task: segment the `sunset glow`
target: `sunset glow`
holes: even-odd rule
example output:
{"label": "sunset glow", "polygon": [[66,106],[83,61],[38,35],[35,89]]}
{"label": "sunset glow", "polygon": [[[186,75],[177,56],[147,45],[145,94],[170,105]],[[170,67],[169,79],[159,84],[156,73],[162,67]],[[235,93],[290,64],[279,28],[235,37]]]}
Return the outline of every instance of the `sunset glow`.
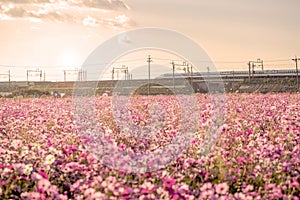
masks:
{"label": "sunset glow", "polygon": [[[300,53],[299,40],[300,27],[295,25],[300,17],[298,10],[300,3],[295,0],[281,1],[277,0],[251,1],[230,1],[226,0],[214,1],[198,1],[188,0],[184,2],[177,0],[167,0],[162,2],[157,0],[143,2],[139,0],[103,0],[99,1],[93,0],[86,1],[82,0],[51,0],[47,1],[31,0],[24,0],[14,1],[0,0],[0,26],[1,30],[0,65],[11,66],[26,66],[39,67],[43,66],[46,70],[54,66],[73,65],[80,66],[92,51],[104,41],[123,31],[144,27],[156,27],[165,28],[177,31],[190,37],[203,47],[215,62],[220,70],[246,70],[247,62],[259,58],[266,60],[265,65],[267,69],[288,69],[294,67],[291,58]],[[66,52],[66,49],[72,49],[71,53]]]}

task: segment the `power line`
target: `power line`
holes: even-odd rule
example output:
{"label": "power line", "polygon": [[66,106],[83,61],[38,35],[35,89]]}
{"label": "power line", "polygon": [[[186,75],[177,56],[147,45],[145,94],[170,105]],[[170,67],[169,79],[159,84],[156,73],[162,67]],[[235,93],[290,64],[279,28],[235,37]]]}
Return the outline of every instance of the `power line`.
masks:
{"label": "power line", "polygon": [[[197,72],[201,67],[209,65],[211,63],[215,63],[218,69],[221,70],[222,68],[226,70],[230,68],[231,69],[237,69],[243,70],[247,62],[243,61],[216,61],[206,60],[194,60],[188,61],[194,64]],[[60,70],[65,72],[67,68],[63,65],[59,65],[45,66],[40,65],[37,67],[30,65],[10,65],[0,64],[0,67],[7,68],[11,71],[12,68],[16,68],[15,70],[23,69],[27,71],[27,74],[31,69],[38,68],[43,70],[44,74],[44,81],[45,79],[46,72],[52,73],[56,73]],[[285,69],[292,64],[290,59],[275,58],[273,59],[264,60],[262,64],[262,68],[273,69]],[[119,59],[115,61],[111,62],[103,63],[88,63],[81,65],[73,65],[74,69],[88,67],[101,67],[108,64],[110,68],[112,65],[120,63],[137,62],[144,61],[144,58],[135,58],[133,59]],[[167,58],[156,57],[152,57],[149,55],[147,60],[148,66],[148,82],[149,95],[150,93],[150,64],[153,60],[164,61],[171,61],[179,63],[183,61],[183,60]],[[86,78],[86,71],[79,76],[82,76],[82,80]],[[167,67],[170,62],[163,62]],[[16,76],[10,74],[10,78]],[[158,62],[160,65],[162,62]],[[198,70],[196,69],[198,64]],[[188,68],[183,70],[189,70]],[[255,66],[251,66],[252,68]],[[27,79],[28,81],[28,74]],[[42,77],[42,75],[39,76]]]}
{"label": "power line", "polygon": [[[145,59],[143,58],[136,58],[138,59],[119,60],[120,61],[110,62],[97,63],[83,64],[75,64],[72,66],[77,67],[82,67],[82,66],[86,67],[91,66],[104,65],[118,63],[124,63],[131,62],[142,61]],[[0,64],[0,67],[13,68],[29,68],[27,67],[36,68],[62,68],[66,65],[63,64],[59,65],[51,65],[43,67],[42,66],[44,65],[14,65]],[[211,63],[230,64],[244,64],[248,62],[246,61],[221,61],[201,60],[192,60],[188,62],[199,63]],[[272,59],[268,60],[264,60],[264,62],[286,62],[291,61],[288,59]],[[158,60],[172,61],[176,62],[180,62],[183,60],[170,59],[168,58],[152,57],[153,59]]]}
{"label": "power line", "polygon": [[[62,68],[66,66],[66,65],[63,64],[59,65],[50,65],[42,67],[44,65],[14,65],[0,64],[0,67],[15,68],[29,68],[27,67],[34,68]],[[117,61],[113,62],[94,63],[86,64],[75,64],[71,66],[76,67],[74,68],[78,67],[78,68],[83,66],[87,67],[90,66],[105,65],[117,63],[124,63],[129,62],[142,61],[145,59],[143,58],[137,58],[139,59],[122,60]]]}

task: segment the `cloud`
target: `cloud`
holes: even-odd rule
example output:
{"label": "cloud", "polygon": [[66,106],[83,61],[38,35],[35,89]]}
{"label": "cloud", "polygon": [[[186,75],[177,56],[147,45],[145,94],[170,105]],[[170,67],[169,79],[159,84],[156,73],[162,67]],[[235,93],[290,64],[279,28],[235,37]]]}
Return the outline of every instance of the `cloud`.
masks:
{"label": "cloud", "polygon": [[92,17],[88,16],[89,17],[84,18],[82,22],[84,26],[98,26],[99,25],[98,20]]}
{"label": "cloud", "polygon": [[87,17],[82,20],[82,24],[85,26],[89,26],[94,27],[102,25],[103,26],[110,27],[114,29],[118,29],[127,28],[133,26],[134,24],[127,16],[123,15],[119,15],[113,18],[101,19],[100,20],[90,16]]}
{"label": "cloud", "polygon": [[112,1],[106,0],[84,0],[79,2],[81,3],[81,4],[87,7],[95,8],[106,9],[129,9],[129,8],[123,1],[117,0]]}
{"label": "cloud", "polygon": [[15,7],[10,9],[6,12],[5,13],[5,14],[11,17],[15,17],[17,18],[24,17],[26,14],[26,10],[22,9],[24,8],[17,7]]}
{"label": "cloud", "polygon": [[126,9],[126,10],[130,9],[128,5],[127,5],[121,0],[0,0],[0,4],[18,4],[16,5],[25,4],[29,4],[33,5],[34,4],[36,5],[41,4],[39,5],[46,4],[55,4],[66,5],[83,7],[103,9],[118,10]]}
{"label": "cloud", "polygon": [[57,22],[80,23],[86,26],[105,26],[117,29],[127,28],[134,25],[134,22],[125,15],[124,11],[131,9],[121,0],[0,0],[0,20],[27,20],[39,22]]}
{"label": "cloud", "polygon": [[50,3],[54,1],[48,0],[0,0],[0,3],[7,3],[22,4],[31,4],[35,3],[33,4],[42,3]]}

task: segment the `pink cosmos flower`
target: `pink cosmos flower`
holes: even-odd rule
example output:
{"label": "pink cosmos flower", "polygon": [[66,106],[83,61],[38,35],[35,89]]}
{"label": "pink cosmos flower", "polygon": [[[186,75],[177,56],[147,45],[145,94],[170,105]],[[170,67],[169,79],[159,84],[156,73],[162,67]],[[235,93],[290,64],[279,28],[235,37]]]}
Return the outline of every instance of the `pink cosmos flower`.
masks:
{"label": "pink cosmos flower", "polygon": [[228,192],[229,188],[229,187],[226,182],[218,184],[214,187],[216,188],[216,193],[221,194],[226,194]]}
{"label": "pink cosmos flower", "polygon": [[212,184],[210,183],[206,183],[199,189],[202,191],[206,191],[211,189],[212,188]]}
{"label": "pink cosmos flower", "polygon": [[89,199],[94,195],[95,191],[95,189],[91,188],[89,188],[85,190],[84,195],[86,197]]}
{"label": "pink cosmos flower", "polygon": [[242,108],[238,108],[237,107],[236,112],[240,113],[244,111],[243,110]]}
{"label": "pink cosmos flower", "polygon": [[36,192],[32,192],[28,193],[23,193],[22,196],[23,197],[27,198],[25,199],[36,200],[40,200],[41,198],[41,197],[40,193]]}
{"label": "pink cosmos flower", "polygon": [[168,188],[172,188],[172,187],[176,182],[177,181],[173,178],[169,178],[165,177],[167,178],[163,178],[163,182],[164,186]]}
{"label": "pink cosmos flower", "polygon": [[38,171],[38,174],[42,176],[44,179],[48,179],[48,175],[43,171],[39,170],[41,171]]}
{"label": "pink cosmos flower", "polygon": [[42,179],[38,181],[38,189],[43,190],[41,191],[46,191],[50,188],[51,184],[47,179]]}

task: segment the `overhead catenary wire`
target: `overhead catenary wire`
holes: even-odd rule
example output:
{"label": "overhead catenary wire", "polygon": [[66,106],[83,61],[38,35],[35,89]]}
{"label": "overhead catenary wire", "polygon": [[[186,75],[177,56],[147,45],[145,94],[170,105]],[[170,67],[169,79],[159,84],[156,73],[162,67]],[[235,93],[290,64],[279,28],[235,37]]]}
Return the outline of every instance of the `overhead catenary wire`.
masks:
{"label": "overhead catenary wire", "polygon": [[[83,67],[94,66],[104,65],[113,64],[124,63],[131,62],[144,61],[144,58],[136,58],[138,59],[119,60],[111,62],[95,63],[73,64],[73,68],[79,68],[83,66]],[[4,64],[0,64],[0,67],[13,68],[62,68],[66,66],[65,64],[49,65],[29,65],[31,64],[25,65],[16,65]],[[244,64],[248,62],[249,61],[221,61],[215,60],[217,61],[207,60],[191,60],[188,62],[197,63],[210,63],[237,64]],[[182,59],[163,58],[157,57],[152,57],[153,60],[162,60],[169,61],[168,63],[171,61],[177,62],[181,62],[184,60]],[[269,60],[264,60],[265,64],[267,62],[291,62],[291,60],[289,59],[271,59]]]}
{"label": "overhead catenary wire", "polygon": [[[33,65],[27,64],[29,65],[14,65],[4,64],[0,64],[0,67],[15,68],[61,68],[66,66],[65,64],[49,65]],[[110,62],[100,63],[77,64],[72,65],[74,69],[75,68],[78,68],[86,66],[93,66],[106,65],[110,64],[123,63],[139,61],[143,61],[144,59],[145,58],[141,58],[137,59],[123,60]]]}
{"label": "overhead catenary wire", "polygon": [[[66,67],[66,65],[16,65],[0,64],[0,72],[3,71],[1,68],[3,68],[11,71],[11,78],[20,77],[19,75],[14,74],[14,70],[19,70],[19,73],[21,73],[20,70],[24,70],[39,69],[43,70],[45,76],[45,72],[50,73],[55,73],[64,72],[67,68],[68,70],[84,68],[88,70],[87,68],[90,67],[96,68],[105,66],[109,68],[119,64],[130,63],[129,65],[134,66],[138,64],[140,67],[140,63],[145,63],[145,57],[141,58],[127,59],[118,59],[114,61],[110,62],[102,63],[85,63],[81,65],[80,64],[76,65],[72,65],[72,69],[70,66]],[[229,61],[215,60],[217,61],[208,60],[202,59],[204,60],[192,60],[187,63],[194,64],[195,70],[206,69],[210,65],[216,65],[219,71],[224,70],[230,71],[231,70],[244,70],[247,63],[247,61],[235,60]],[[272,58],[264,60],[264,65],[265,69],[269,70],[293,68],[293,63],[290,59],[278,58]],[[162,65],[169,66],[170,61],[179,62],[184,62],[184,59],[178,59],[168,58],[164,58],[157,56],[151,56],[151,62],[154,61],[158,65]]]}

